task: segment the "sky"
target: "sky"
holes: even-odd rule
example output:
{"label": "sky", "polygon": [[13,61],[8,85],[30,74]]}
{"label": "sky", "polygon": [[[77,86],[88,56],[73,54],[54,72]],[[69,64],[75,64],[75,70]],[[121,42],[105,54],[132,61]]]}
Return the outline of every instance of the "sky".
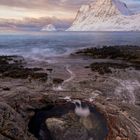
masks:
{"label": "sky", "polygon": [[[24,26],[30,22],[30,24],[30,26],[39,26],[39,23],[41,27],[42,26],[45,24],[45,21],[50,22],[54,22],[57,24],[63,24],[58,26],[60,26],[65,25],[63,26],[68,26],[75,17],[77,12],[77,11],[82,4],[87,4],[95,0],[0,0],[0,26],[8,25],[12,23],[11,27],[15,27],[17,23]],[[122,0],[120,1],[124,1],[132,11],[136,12],[140,12],[140,0]],[[35,23],[33,24],[31,24],[31,23]]]}
{"label": "sky", "polygon": [[48,16],[50,17],[54,16],[58,16],[60,18],[73,18],[75,15],[77,10],[80,6],[81,4],[88,3],[93,0],[0,0],[0,18],[5,18],[9,19],[10,18],[21,19],[27,17],[32,17],[36,18]]}

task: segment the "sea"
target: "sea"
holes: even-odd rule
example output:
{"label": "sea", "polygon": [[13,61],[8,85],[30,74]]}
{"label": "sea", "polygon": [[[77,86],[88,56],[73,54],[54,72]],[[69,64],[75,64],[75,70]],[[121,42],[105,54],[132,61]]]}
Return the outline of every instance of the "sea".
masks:
{"label": "sea", "polygon": [[79,49],[85,48],[96,47],[108,46],[115,45],[136,45],[140,46],[140,32],[0,32],[0,55],[17,55],[22,56],[26,58],[37,59],[45,59],[49,57],[61,56],[69,54]]}

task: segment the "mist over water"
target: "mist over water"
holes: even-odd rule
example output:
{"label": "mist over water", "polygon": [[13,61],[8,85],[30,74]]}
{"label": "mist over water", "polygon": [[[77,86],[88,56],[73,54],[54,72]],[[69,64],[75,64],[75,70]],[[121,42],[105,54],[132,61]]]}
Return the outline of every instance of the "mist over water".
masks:
{"label": "mist over water", "polygon": [[21,55],[27,58],[38,59],[42,60],[43,59],[48,58],[46,57],[60,56],[71,53],[75,50],[82,48],[89,47],[100,47],[104,45],[140,45],[140,32],[55,32],[49,33],[25,32],[21,32],[16,33],[0,33],[0,55]]}

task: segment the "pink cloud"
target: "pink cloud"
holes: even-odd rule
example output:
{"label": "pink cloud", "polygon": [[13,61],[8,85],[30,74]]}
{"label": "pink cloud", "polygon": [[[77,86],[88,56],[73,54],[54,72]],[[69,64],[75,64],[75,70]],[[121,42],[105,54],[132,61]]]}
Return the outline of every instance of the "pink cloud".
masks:
{"label": "pink cloud", "polygon": [[46,25],[51,24],[53,24],[57,27],[55,28],[61,29],[59,28],[64,29],[65,29],[69,27],[72,23],[72,20],[71,19],[67,20],[69,19],[59,19],[55,17],[49,18],[51,17],[44,17],[40,18],[26,18],[21,21],[22,20],[8,19],[10,20],[4,19],[0,19],[0,28],[16,29],[20,29],[18,30],[22,29],[25,30],[23,29],[35,30],[39,30]]}

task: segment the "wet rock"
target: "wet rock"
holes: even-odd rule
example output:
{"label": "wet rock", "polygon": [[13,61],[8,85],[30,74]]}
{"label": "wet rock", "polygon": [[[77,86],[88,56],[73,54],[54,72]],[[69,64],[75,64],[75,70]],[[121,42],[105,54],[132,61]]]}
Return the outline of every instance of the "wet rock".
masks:
{"label": "wet rock", "polygon": [[4,87],[3,90],[5,91],[9,91],[11,89],[8,87]]}
{"label": "wet rock", "polygon": [[0,139],[3,140],[10,140],[12,139],[8,138],[7,137],[0,134]]}
{"label": "wet rock", "polygon": [[137,123],[133,122],[128,116],[129,115],[125,115],[127,114],[119,111],[117,106],[109,104],[106,104],[106,106],[100,105],[102,104],[96,103],[99,105],[97,105],[98,110],[104,114],[106,119],[107,119],[109,129],[109,133],[106,139],[109,140],[114,140],[118,139],[123,140],[133,140],[137,139],[138,135],[137,135],[139,131],[139,127],[137,127]]}
{"label": "wet rock", "polygon": [[24,67],[25,63],[25,62],[24,58],[17,56],[0,56],[0,71],[1,77],[8,77],[18,79],[27,79],[29,77],[33,78],[31,79],[36,79],[44,81],[46,81],[48,77],[48,74],[43,72],[38,72],[43,69],[39,68],[28,68]]}
{"label": "wet rock", "polygon": [[52,129],[56,130],[58,126],[59,131],[60,130],[64,130],[65,125],[64,127],[65,123],[65,122],[59,118],[50,118],[46,120],[46,125],[48,126],[49,130],[54,130]]}
{"label": "wet rock", "polygon": [[[55,94],[51,91],[43,90],[39,92],[38,87],[33,87],[29,85],[27,88],[21,86],[18,91],[14,90],[13,92],[14,87],[10,86],[10,92],[6,91],[7,92],[2,91],[2,85],[1,87],[2,95],[0,98],[0,139],[9,140],[27,140],[40,139],[46,140],[47,137],[50,140],[54,139],[61,140],[97,140],[106,138],[106,140],[114,140],[118,139],[125,140],[134,140],[139,139],[139,113],[138,115],[139,109],[133,109],[130,103],[130,109],[125,108],[125,112],[120,110],[123,108],[119,101],[117,106],[117,101],[114,95],[113,93],[111,97],[114,97],[112,100],[107,100],[102,97],[100,95],[89,103],[87,94],[84,96],[80,95],[85,91],[78,92],[72,91],[74,92],[65,93]],[[36,68],[30,69],[22,67],[25,65],[21,62],[23,61],[14,60],[11,58],[4,57],[0,59],[0,76],[6,75],[13,78],[27,78],[28,75],[33,79],[40,79],[47,78],[47,74],[39,74],[41,69]],[[96,106],[96,110],[90,108],[94,115],[89,115],[86,117],[77,116],[74,111],[75,111],[75,104],[71,108],[71,104],[66,102],[64,98],[58,99],[63,94],[65,97],[67,93],[73,99],[77,99],[84,102],[84,98],[87,102],[85,103],[90,105],[88,106]],[[124,56],[126,57],[128,62],[139,63],[138,59],[138,54],[129,56],[131,51],[122,55],[122,52],[118,51],[116,56],[111,52],[116,52],[114,48],[109,51],[108,48],[104,48],[101,52],[97,49],[98,54],[94,54],[99,58],[108,58],[115,59],[124,60]],[[97,64],[95,69],[102,73],[110,73],[111,71],[110,67],[117,69],[120,68],[124,69],[126,65],[104,64]],[[103,87],[101,84],[102,79],[103,78],[99,79],[100,88],[94,88],[100,90],[100,89],[104,95],[104,91],[110,92],[110,88],[107,86]],[[85,81],[82,85],[86,87],[87,85],[87,91],[89,86],[92,82]],[[60,79],[53,81],[58,83],[63,81]],[[99,56],[105,52],[105,56]],[[23,89],[27,89],[22,92],[21,91],[22,87]],[[30,127],[32,131],[28,132]],[[96,77],[98,83],[98,77]],[[89,91],[91,93],[93,89]],[[135,104],[133,108],[136,108]],[[51,72],[52,70],[47,69]],[[123,77],[125,75],[122,73]],[[36,73],[39,73],[37,76]],[[128,104],[125,105],[128,107]],[[33,120],[31,124],[31,120]]]}
{"label": "wet rock", "polygon": [[123,140],[118,136],[117,135],[116,140]]}
{"label": "wet rock", "polygon": [[[59,99],[59,96],[55,95],[49,95],[33,94],[26,93],[22,94],[16,94],[15,96],[11,96],[5,99],[0,99],[0,133],[2,136],[3,140],[13,139],[16,140],[32,140],[39,139],[39,137],[36,138],[30,134],[38,134],[42,135],[41,140],[47,140],[45,139],[50,133],[50,138],[56,140],[98,140],[104,138],[102,137],[107,137],[106,140],[116,140],[116,136],[122,139],[128,139],[132,140],[137,138],[136,134],[137,130],[132,122],[123,112],[119,112],[119,108],[117,106],[113,105],[107,103],[103,105],[101,99],[96,101],[94,104],[96,106],[96,110],[89,109],[95,114],[91,114],[87,117],[81,117],[76,115],[74,111],[75,109],[72,104],[66,102],[65,100]],[[30,125],[35,131],[28,132],[29,128],[29,123],[34,117],[34,121]],[[102,125],[107,121],[107,125],[110,130],[106,133],[106,125]],[[43,126],[44,131],[39,130]],[[46,128],[42,125],[43,121],[46,127]],[[50,131],[46,131],[48,129]],[[102,135],[107,134],[109,135]]]}
{"label": "wet rock", "polygon": [[112,73],[112,69],[123,69],[123,70],[127,68],[131,67],[131,65],[123,64],[119,63],[121,64],[117,63],[92,63],[90,66],[91,70],[99,73],[100,74]]}
{"label": "wet rock", "polygon": [[12,108],[7,104],[2,102],[0,102],[0,134],[3,135],[3,140],[6,137],[10,139],[19,140],[19,139],[26,140],[30,140],[28,139],[32,140],[32,138],[27,136],[28,134],[25,126],[25,122],[19,114]]}
{"label": "wet rock", "polygon": [[63,79],[55,78],[53,80],[54,85],[55,84],[61,84],[64,80]]}
{"label": "wet rock", "polygon": [[46,120],[46,124],[47,124],[49,130],[50,130],[52,138],[56,140],[77,140],[78,137],[78,140],[84,140],[88,139],[88,133],[86,129],[82,124],[80,124],[78,120],[76,115],[72,113],[73,114],[69,114],[65,115],[63,119],[59,118],[51,118]]}
{"label": "wet rock", "polygon": [[83,124],[83,125],[87,130],[91,130],[94,126],[94,125],[90,117],[89,116],[87,117],[82,117],[80,120],[81,124]]}
{"label": "wet rock", "polygon": [[88,68],[90,67],[93,71],[96,71],[100,73],[101,74],[107,73],[111,73],[112,71],[111,72],[110,68],[119,69],[124,69],[129,67],[133,67],[138,70],[140,70],[140,47],[138,46],[129,46],[126,45],[122,46],[104,46],[101,48],[89,48],[77,51],[75,54],[76,55],[82,55],[91,57],[95,59],[108,59],[124,61],[126,63],[132,63],[130,64],[112,63],[94,63],[89,66],[85,67]]}
{"label": "wet rock", "polygon": [[124,45],[122,46],[104,46],[101,48],[88,48],[77,51],[75,54],[79,55],[83,55],[90,56],[96,59],[98,58],[105,59],[103,58],[115,59],[124,60],[131,61],[133,61],[131,62],[136,61],[140,59],[140,54],[139,50],[140,50],[139,46],[134,46]]}

